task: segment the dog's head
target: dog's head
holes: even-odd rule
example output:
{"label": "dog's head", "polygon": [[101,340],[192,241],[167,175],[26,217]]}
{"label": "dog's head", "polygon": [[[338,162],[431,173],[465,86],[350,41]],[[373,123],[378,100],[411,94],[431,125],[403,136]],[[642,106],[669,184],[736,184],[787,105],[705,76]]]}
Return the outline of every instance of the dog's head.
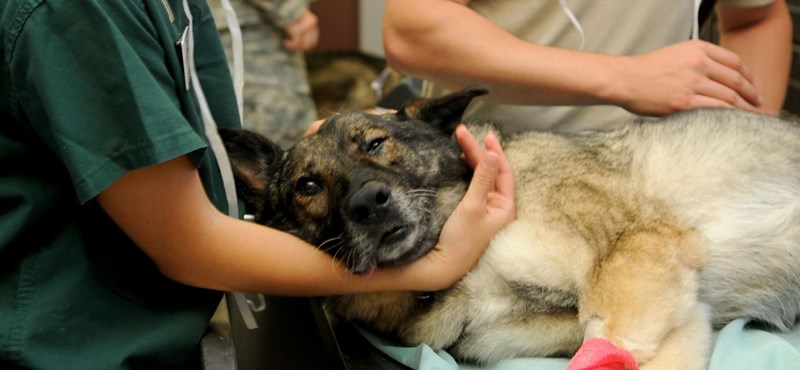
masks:
{"label": "dog's head", "polygon": [[360,112],[338,114],[327,119],[316,134],[304,138],[286,152],[256,133],[240,130],[220,130],[233,167],[239,196],[246,203],[246,211],[255,216],[256,222],[287,231],[313,244],[344,262],[352,273],[366,273],[376,266],[406,264],[416,260],[434,247],[444,223],[463,195],[472,172],[459,158],[461,151],[452,135],[470,100],[489,91],[485,88],[474,87],[436,99],[419,99],[409,103],[395,114],[376,115]]}

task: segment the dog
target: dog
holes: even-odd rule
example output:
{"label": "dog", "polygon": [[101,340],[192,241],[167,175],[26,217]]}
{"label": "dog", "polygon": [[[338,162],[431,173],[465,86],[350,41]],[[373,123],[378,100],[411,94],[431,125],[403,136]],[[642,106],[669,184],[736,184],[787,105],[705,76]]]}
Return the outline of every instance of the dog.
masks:
{"label": "dog", "polygon": [[[325,306],[336,316],[394,335],[407,345],[429,344],[433,349],[445,349],[462,361],[487,364],[509,357],[572,356],[586,339],[599,337],[631,352],[643,369],[701,369],[707,366],[714,329],[738,317],[749,317],[779,331],[793,327],[800,311],[800,128],[796,123],[738,110],[709,108],[675,114],[662,119],[644,119],[610,132],[587,132],[569,135],[533,131],[502,139],[503,147],[515,171],[517,219],[495,236],[477,266],[452,288],[434,292],[393,292],[326,297]],[[366,274],[374,267],[409,264],[433,248],[444,223],[463,195],[472,173],[462,161],[453,133],[471,99],[488,93],[485,87],[472,87],[439,98],[413,100],[395,114],[340,113],[327,119],[316,134],[306,137],[286,152],[258,135],[237,130],[222,132],[235,173],[238,192],[257,222],[288,231],[338,258],[353,274]],[[476,137],[493,130],[490,122],[466,123]]]}

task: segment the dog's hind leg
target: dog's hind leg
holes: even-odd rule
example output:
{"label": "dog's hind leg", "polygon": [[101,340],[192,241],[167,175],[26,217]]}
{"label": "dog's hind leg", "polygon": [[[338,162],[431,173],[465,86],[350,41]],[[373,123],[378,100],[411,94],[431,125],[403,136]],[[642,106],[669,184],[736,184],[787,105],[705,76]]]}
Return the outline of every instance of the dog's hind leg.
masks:
{"label": "dog's hind leg", "polygon": [[[643,364],[655,357],[664,341],[681,328],[698,319],[698,312],[704,311],[696,296],[698,270],[702,267],[704,250],[694,233],[671,223],[664,222],[645,225],[633,225],[624,232],[604,256],[600,257],[581,291],[579,318],[585,329],[585,339],[596,337],[604,338],[631,352],[639,363]],[[709,338],[684,338],[679,340],[695,343],[678,347],[700,345]]]}

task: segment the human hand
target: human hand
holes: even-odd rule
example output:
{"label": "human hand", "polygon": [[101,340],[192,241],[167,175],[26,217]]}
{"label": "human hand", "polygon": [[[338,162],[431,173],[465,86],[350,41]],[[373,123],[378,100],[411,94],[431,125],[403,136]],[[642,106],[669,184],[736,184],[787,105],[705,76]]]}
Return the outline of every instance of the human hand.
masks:
{"label": "human hand", "polygon": [[671,45],[646,54],[622,58],[621,71],[622,96],[618,100],[619,105],[634,113],[648,115],[662,115],[699,107],[735,107],[755,111],[762,103],[762,98],[753,83],[753,78],[738,55],[719,46],[703,41],[693,40]]}
{"label": "human hand", "polygon": [[303,137],[305,137],[313,134],[317,132],[321,126],[325,121],[325,119],[319,119],[314,121],[313,121],[306,130],[303,135]]}
{"label": "human hand", "polygon": [[464,152],[466,161],[474,170],[473,178],[464,197],[443,227],[437,246],[422,259],[409,266],[411,268],[422,268],[423,271],[414,273],[421,279],[416,283],[415,290],[440,290],[451,286],[463,277],[477,262],[494,235],[515,219],[514,186],[514,174],[497,138],[492,133],[485,137],[486,153],[463,125],[457,128],[456,137]]}
{"label": "human hand", "polygon": [[288,37],[283,42],[284,46],[290,49],[301,51],[308,51],[316,47],[318,42],[319,34],[318,19],[316,15],[307,9],[298,19],[283,28]]}

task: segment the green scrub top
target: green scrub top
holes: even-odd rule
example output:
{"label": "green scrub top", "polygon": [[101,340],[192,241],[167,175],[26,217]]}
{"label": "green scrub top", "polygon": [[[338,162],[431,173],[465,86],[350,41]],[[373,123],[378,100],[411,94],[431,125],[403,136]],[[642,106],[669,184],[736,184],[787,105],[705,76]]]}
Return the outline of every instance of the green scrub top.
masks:
{"label": "green scrub top", "polygon": [[[175,44],[188,23],[180,0],[0,0],[0,59],[0,246],[0,368],[75,369],[150,369],[199,367],[199,341],[223,294],[182,285],[163,277],[153,262],[126,237],[93,200],[97,195],[128,171],[188,154],[197,164],[208,195],[223,212],[227,212],[224,192],[212,154],[207,145],[194,92],[185,90],[181,50]],[[195,36],[196,68],[218,126],[239,126],[238,111],[225,56],[206,2],[190,0]]]}

